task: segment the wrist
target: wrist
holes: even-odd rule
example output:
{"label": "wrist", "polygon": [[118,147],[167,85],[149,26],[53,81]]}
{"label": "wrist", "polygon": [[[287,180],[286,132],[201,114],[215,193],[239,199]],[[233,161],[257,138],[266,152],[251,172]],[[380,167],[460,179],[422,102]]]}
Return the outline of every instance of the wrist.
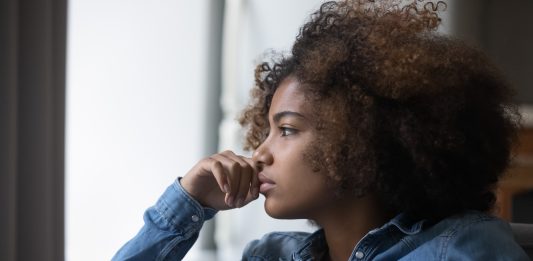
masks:
{"label": "wrist", "polygon": [[193,195],[192,190],[193,186],[191,185],[187,176],[183,176],[185,177],[178,177],[177,180],[179,184],[180,184],[184,191],[196,200],[197,200],[195,196]]}
{"label": "wrist", "polygon": [[187,174],[186,176],[182,177],[178,177],[177,181],[183,189],[190,197],[196,201],[201,205],[204,207],[211,207],[207,205],[204,200],[203,201],[199,195],[198,195],[194,189],[194,186],[191,184],[190,179]]}

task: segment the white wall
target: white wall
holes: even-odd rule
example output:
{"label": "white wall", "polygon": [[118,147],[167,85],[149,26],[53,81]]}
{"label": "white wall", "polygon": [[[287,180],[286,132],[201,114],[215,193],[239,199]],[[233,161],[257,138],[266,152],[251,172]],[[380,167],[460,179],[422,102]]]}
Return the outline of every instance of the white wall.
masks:
{"label": "white wall", "polygon": [[67,83],[66,203],[66,260],[109,260],[119,247],[136,234],[143,223],[142,216],[145,209],[155,203],[156,199],[177,176],[182,175],[203,155],[202,140],[205,109],[207,54],[207,0],[157,0],[153,1],[133,0],[69,0]]}

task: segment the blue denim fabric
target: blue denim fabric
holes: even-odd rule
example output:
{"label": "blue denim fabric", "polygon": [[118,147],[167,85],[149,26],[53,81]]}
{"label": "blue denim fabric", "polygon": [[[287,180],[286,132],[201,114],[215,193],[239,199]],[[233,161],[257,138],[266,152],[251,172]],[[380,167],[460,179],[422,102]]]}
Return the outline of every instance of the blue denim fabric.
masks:
{"label": "blue denim fabric", "polygon": [[[355,246],[349,261],[368,260],[530,260],[514,240],[510,227],[506,222],[482,213],[473,211],[442,220],[436,224],[429,224],[425,221],[414,221],[401,214],[391,220],[380,228],[371,231]],[[212,218],[216,213],[215,209],[204,208],[184,191],[177,180],[168,188],[155,205],[147,210],[144,216],[145,224],[138,234],[118,251],[112,260],[181,260],[196,240],[204,221]],[[284,233],[276,232],[267,234],[260,239],[250,242],[244,250],[242,260],[315,260],[316,253],[324,252],[326,245],[323,231],[319,230],[314,233],[292,232]]]}
{"label": "blue denim fabric", "polygon": [[213,217],[217,211],[210,208],[204,208],[184,191],[177,179],[173,184],[169,186],[154,206],[147,209],[144,215],[144,220],[145,224],[134,238],[125,244],[111,260],[181,260],[192,246],[196,240],[203,223]]}

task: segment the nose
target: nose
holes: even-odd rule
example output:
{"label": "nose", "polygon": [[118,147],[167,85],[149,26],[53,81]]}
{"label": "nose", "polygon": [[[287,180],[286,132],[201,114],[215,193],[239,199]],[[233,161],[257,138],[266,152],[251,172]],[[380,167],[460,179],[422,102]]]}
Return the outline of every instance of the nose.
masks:
{"label": "nose", "polygon": [[256,149],[252,156],[252,159],[257,166],[261,169],[266,165],[270,165],[274,162],[273,156],[268,145],[265,140],[257,149]]}

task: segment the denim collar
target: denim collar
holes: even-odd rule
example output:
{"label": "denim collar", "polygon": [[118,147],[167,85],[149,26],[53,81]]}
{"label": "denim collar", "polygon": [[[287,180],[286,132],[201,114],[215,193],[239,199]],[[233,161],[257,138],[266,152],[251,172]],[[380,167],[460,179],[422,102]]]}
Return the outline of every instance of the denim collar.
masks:
{"label": "denim collar", "polygon": [[412,235],[420,233],[427,222],[427,220],[415,220],[403,213],[401,213],[395,217],[390,221],[384,225],[381,229],[392,226],[396,227],[400,231],[405,234],[408,235]]}
{"label": "denim collar", "polygon": [[298,261],[303,260],[313,260],[313,257],[319,255],[324,252],[327,248],[327,244],[325,238],[324,229],[320,229],[313,233],[303,242],[301,246],[297,248],[297,251],[293,253],[293,259]]}
{"label": "denim collar", "polygon": [[[403,213],[401,213],[379,228],[370,231],[369,234],[388,233],[392,233],[392,231],[398,231],[407,235],[413,235],[421,232],[427,222],[426,220],[415,220]],[[293,254],[293,260],[313,260],[313,257],[324,253],[327,248],[327,244],[325,239],[325,235],[323,229],[320,229],[311,234]]]}

